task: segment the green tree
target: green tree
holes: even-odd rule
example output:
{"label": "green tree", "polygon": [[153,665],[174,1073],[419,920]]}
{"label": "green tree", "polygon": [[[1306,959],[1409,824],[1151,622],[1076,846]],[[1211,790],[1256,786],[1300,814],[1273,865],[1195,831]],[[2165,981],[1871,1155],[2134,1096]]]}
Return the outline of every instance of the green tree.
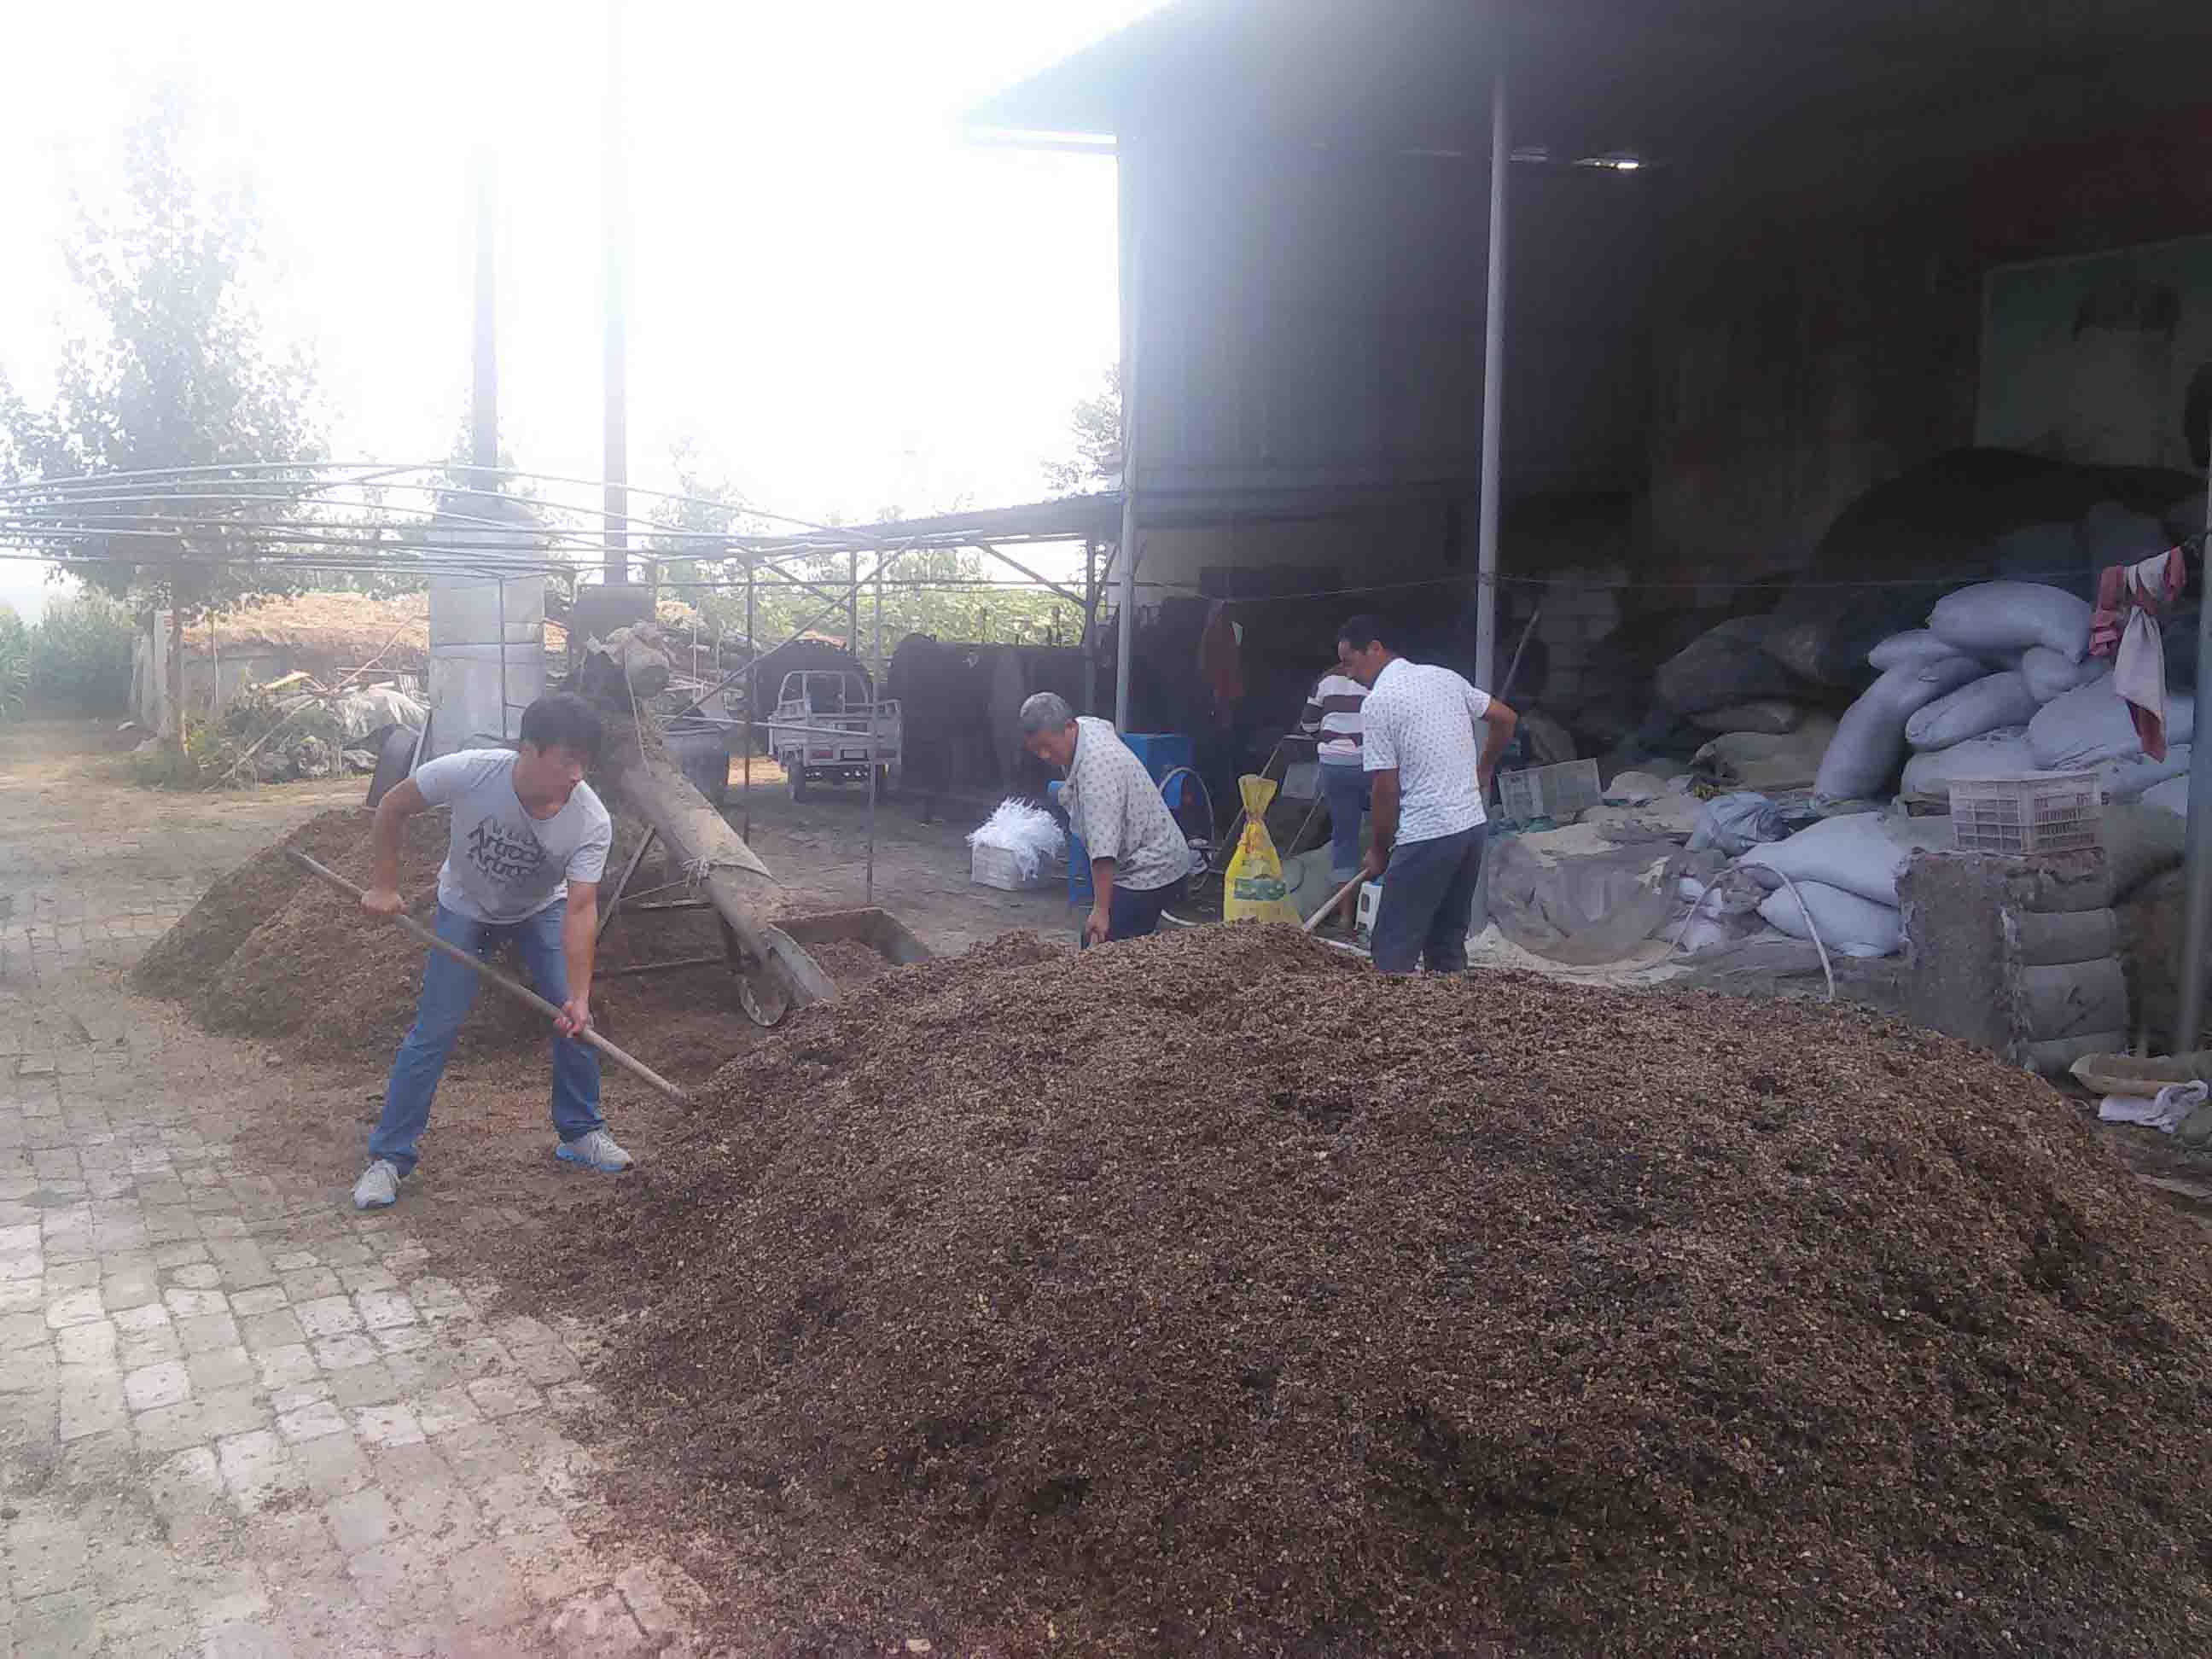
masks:
{"label": "green tree", "polygon": [[130,703],[136,630],[131,612],[123,603],[98,592],[86,591],[50,600],[40,623],[29,631],[30,694],[42,711],[65,710],[100,716],[120,712]]}
{"label": "green tree", "polygon": [[13,605],[0,601],[0,725],[21,717],[26,711],[29,672],[29,634]]}
{"label": "green tree", "polygon": [[[308,574],[266,557],[266,525],[298,516],[284,485],[306,475],[228,472],[247,464],[312,464],[325,457],[307,365],[272,353],[244,289],[258,261],[258,223],[249,202],[226,193],[204,191],[179,155],[185,120],[182,102],[172,90],[124,138],[124,199],[111,211],[84,210],[66,261],[74,281],[105,325],[103,335],[65,346],[52,407],[38,410],[0,379],[0,415],[19,471],[48,481],[93,473],[205,468],[172,493],[133,506],[136,514],[222,514],[228,522],[164,536],[84,534],[60,550],[65,566],[90,588],[128,601],[138,610],[167,609],[172,616],[168,671],[169,739],[182,756],[182,634],[188,620],[306,586]],[[247,477],[275,502],[240,502],[238,480]],[[264,556],[253,564],[220,562],[252,550]]]}
{"label": "green tree", "polygon": [[1078,401],[1071,413],[1069,428],[1074,453],[1071,459],[1045,464],[1044,471],[1048,490],[1054,497],[1081,493],[1121,476],[1123,462],[1121,374],[1118,362],[1106,371],[1104,389],[1099,395]]}

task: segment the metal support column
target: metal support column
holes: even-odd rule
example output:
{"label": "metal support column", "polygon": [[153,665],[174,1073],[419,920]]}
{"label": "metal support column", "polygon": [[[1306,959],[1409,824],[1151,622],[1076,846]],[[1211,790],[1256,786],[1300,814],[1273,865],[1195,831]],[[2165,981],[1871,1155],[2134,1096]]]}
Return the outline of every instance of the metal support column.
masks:
{"label": "metal support column", "polygon": [[872,907],[876,846],[878,778],[884,765],[880,745],[880,723],[874,711],[884,698],[885,678],[883,653],[883,584],[886,556],[879,550],[876,560],[873,586],[874,614],[875,697],[871,708],[869,740],[869,781],[865,903]]}
{"label": "metal support column", "polygon": [[[495,198],[494,163],[489,146],[480,149],[475,157],[476,219],[476,275],[473,377],[471,426],[472,465],[489,473],[498,467],[497,374],[495,338]],[[496,480],[479,474],[470,481],[476,490],[489,494],[497,490]],[[488,516],[480,508],[475,516]]]}
{"label": "metal support column", "polygon": [[757,637],[756,629],[756,568],[757,556],[748,554],[746,564],[745,611],[745,644],[750,655],[747,675],[744,766],[742,838],[750,844],[750,778],[756,749],[755,719],[759,686]]}
{"label": "metal support column", "polygon": [[[2185,911],[2177,1011],[2168,1052],[2177,1055],[2197,1048],[2206,994],[2206,951],[2212,944],[2212,765],[2203,757],[2212,744],[2200,732],[2191,745],[2185,867]],[[2206,519],[2207,541],[2199,562],[2199,616],[2196,681],[2200,698],[2212,694],[2212,604],[2206,604],[2205,571],[2212,566],[2212,472],[2208,472]]]}
{"label": "metal support column", "polygon": [[628,226],[626,161],[623,140],[623,0],[608,0],[603,143],[604,289],[604,579],[611,583],[627,583],[629,578],[628,550],[626,314]]}
{"label": "metal support column", "polygon": [[1124,507],[1121,531],[1115,722],[1124,734],[1130,730],[1134,625],[1136,617],[1136,571],[1139,560],[1138,533],[1139,472],[1134,415],[1137,407],[1139,344],[1139,324],[1141,234],[1125,211],[1121,222],[1128,227],[1128,269],[1123,299],[1125,335],[1121,381]]}
{"label": "metal support column", "polygon": [[1089,716],[1097,714],[1097,686],[1096,632],[1098,606],[1098,586],[1097,571],[1097,544],[1095,538],[1086,538],[1085,550],[1085,556],[1082,641],[1083,647],[1080,689],[1082,713]]}
{"label": "metal support column", "polygon": [[1480,520],[1474,678],[1479,686],[1492,686],[1496,655],[1504,367],[1508,233],[1508,188],[1510,154],[1505,65],[1506,33],[1503,7],[1493,11],[1493,74],[1492,91],[1491,172],[1481,447]]}

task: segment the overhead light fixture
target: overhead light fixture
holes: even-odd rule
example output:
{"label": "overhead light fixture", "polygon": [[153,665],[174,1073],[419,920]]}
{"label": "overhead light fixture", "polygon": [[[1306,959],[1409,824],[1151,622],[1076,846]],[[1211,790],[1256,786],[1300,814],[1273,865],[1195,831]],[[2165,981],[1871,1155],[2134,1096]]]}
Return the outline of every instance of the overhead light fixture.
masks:
{"label": "overhead light fixture", "polygon": [[1537,164],[1548,163],[1553,158],[1548,146],[1540,144],[1517,146],[1510,151],[1510,160],[1517,163]]}
{"label": "overhead light fixture", "polygon": [[1617,151],[1581,158],[1574,165],[1625,173],[1640,170],[1645,164],[1642,158],[1631,152]]}

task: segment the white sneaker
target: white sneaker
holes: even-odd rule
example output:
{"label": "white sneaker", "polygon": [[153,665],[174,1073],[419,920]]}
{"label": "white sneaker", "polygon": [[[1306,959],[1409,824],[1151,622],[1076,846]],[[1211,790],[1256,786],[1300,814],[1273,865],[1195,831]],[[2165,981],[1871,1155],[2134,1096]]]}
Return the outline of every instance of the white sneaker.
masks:
{"label": "white sneaker", "polygon": [[600,1173],[622,1173],[634,1167],[634,1158],[604,1129],[598,1129],[558,1146],[556,1158]]}
{"label": "white sneaker", "polygon": [[396,1200],[400,1176],[395,1164],[388,1160],[380,1158],[372,1162],[356,1182],[352,1196],[357,1208],[363,1211],[391,1206]]}

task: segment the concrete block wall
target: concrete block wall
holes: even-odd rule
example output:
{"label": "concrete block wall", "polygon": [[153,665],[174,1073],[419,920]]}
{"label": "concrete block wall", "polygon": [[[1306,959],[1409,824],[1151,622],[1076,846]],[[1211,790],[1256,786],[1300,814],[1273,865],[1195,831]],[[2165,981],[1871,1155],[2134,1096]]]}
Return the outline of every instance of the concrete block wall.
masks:
{"label": "concrete block wall", "polygon": [[1619,627],[1624,615],[1620,586],[1626,578],[1626,566],[1609,562],[1557,570],[1540,588],[1520,587],[1517,606],[1500,643],[1501,660],[1508,659],[1530,614],[1541,608],[1534,637],[1545,646],[1546,672],[1542,679],[1522,695],[1553,714],[1573,711],[1583,703],[1589,671],[1599,656],[1599,643]]}
{"label": "concrete block wall", "polygon": [[2123,1051],[2129,1042],[2129,1004],[2104,853],[2090,852],[2019,859],[1974,854],[1917,854],[1899,882],[1905,936],[1905,1010],[1917,1022],[1990,1048],[2014,1062],[2045,1073],[2061,1073],[2084,1053]]}

